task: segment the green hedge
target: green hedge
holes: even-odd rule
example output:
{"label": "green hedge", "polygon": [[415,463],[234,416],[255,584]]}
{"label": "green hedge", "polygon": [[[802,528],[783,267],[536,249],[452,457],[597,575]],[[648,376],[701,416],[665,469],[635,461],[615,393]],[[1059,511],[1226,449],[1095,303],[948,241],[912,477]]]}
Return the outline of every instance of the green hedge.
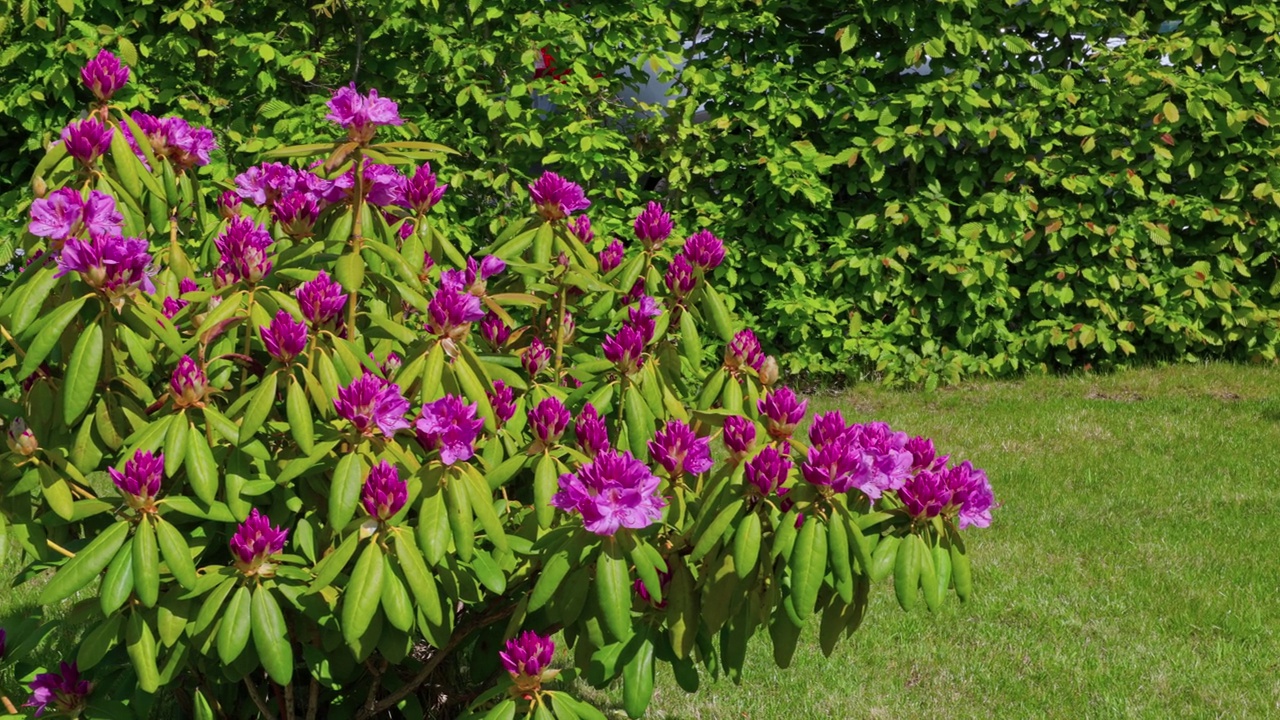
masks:
{"label": "green hedge", "polygon": [[[75,72],[101,45],[119,52],[159,91],[124,99],[152,112],[172,112],[234,129],[221,139],[231,168],[267,142],[312,136],[323,116],[316,90],[355,81],[393,98],[426,136],[463,151],[442,169],[452,188],[442,209],[482,240],[497,230],[493,195],[524,204],[526,173],[545,166],[584,182],[613,209],[656,199],[668,203],[684,233],[702,216],[732,248],[718,280],[791,370],[862,374],[925,383],[1032,369],[1202,357],[1275,359],[1280,282],[1272,249],[1280,222],[1279,52],[1274,3],[1182,0],[1155,3],[1082,0],[922,2],[806,2],[707,0],[698,3],[528,2],[334,2],[314,4],[222,0],[123,6],[110,0],[29,1],[11,4],[0,33],[0,186],[10,236],[26,214],[21,190],[36,158],[67,116],[87,100]],[[623,102],[626,69],[643,79],[646,67],[662,72],[681,94],[664,111]],[[593,216],[598,234],[629,236],[629,217]],[[545,46],[567,76],[534,78],[534,63]]]}

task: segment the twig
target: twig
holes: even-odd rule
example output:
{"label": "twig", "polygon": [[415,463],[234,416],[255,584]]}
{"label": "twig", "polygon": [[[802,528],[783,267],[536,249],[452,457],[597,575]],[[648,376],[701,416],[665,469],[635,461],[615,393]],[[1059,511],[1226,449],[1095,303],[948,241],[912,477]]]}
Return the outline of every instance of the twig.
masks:
{"label": "twig", "polygon": [[51,540],[46,539],[46,545],[57,552],[69,558],[75,558],[76,554],[68,550]]}
{"label": "twig", "polygon": [[287,720],[293,720],[294,716],[294,689],[292,683],[290,682],[285,684],[284,689],[284,700],[285,712],[283,717]]}
{"label": "twig", "polygon": [[257,688],[247,674],[243,679],[245,685],[249,692],[250,696],[261,715],[268,720],[275,720],[275,716],[271,712],[263,700]]}
{"label": "twig", "polygon": [[18,711],[7,696],[0,695],[0,704],[2,704],[8,714],[13,715],[17,715]]}
{"label": "twig", "polygon": [[319,694],[320,686],[318,680],[313,676],[310,683],[308,703],[308,707],[306,716],[306,720],[316,720],[319,708]]}
{"label": "twig", "polygon": [[427,680],[450,653],[476,630],[502,619],[513,613],[517,605],[510,605],[490,615],[479,618],[461,632],[456,632],[447,644],[429,659],[421,671],[402,687],[385,698],[375,706],[371,712],[366,711],[357,716],[357,720],[366,720],[376,714],[390,709],[416,690]]}

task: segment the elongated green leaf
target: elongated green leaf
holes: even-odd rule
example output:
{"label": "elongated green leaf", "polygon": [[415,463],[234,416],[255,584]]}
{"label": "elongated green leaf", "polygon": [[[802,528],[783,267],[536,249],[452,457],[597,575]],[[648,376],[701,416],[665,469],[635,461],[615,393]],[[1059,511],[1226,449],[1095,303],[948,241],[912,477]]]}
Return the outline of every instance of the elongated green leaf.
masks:
{"label": "elongated green leaf", "polygon": [[99,590],[99,599],[104,615],[111,616],[125,603],[133,591],[134,585],[132,566],[132,538],[130,538],[116,551],[115,555],[111,560]]}
{"label": "elongated green leaf", "polygon": [[251,632],[251,599],[249,587],[241,585],[235,592],[222,617],[217,636],[217,650],[220,660],[225,664],[232,664],[246,648]]}
{"label": "elongated green leaf", "polygon": [[133,555],[132,565],[135,583],[135,591],[140,602],[147,607],[153,607],[158,599],[159,587],[159,555],[155,532],[148,517],[143,519],[137,526],[132,547]]}
{"label": "elongated green leaf", "polygon": [[971,598],[973,586],[970,561],[963,545],[955,536],[950,536],[949,551],[951,563],[951,574],[957,595],[962,602],[966,602]]}
{"label": "elongated green leaf", "polygon": [[596,575],[597,599],[605,627],[617,640],[626,640],[631,634],[631,614],[632,594],[627,562],[616,542],[608,539],[597,556]]}
{"label": "elongated green leaf", "polygon": [[722,509],[698,537],[690,557],[695,562],[705,556],[716,547],[727,530],[739,516],[744,504],[743,499],[737,499]]}
{"label": "elongated green leaf", "polygon": [[294,667],[294,659],[292,645],[289,639],[285,619],[277,602],[269,589],[259,585],[253,592],[251,604],[251,621],[254,646],[262,666],[275,683],[285,685],[291,681]]}
{"label": "elongated green leaf", "polygon": [[35,372],[57,344],[67,327],[77,315],[87,299],[80,298],[55,309],[42,324],[34,339],[28,347],[18,374],[18,378],[25,378]]}
{"label": "elongated green leaf", "polygon": [[361,638],[369,628],[371,622],[379,607],[385,566],[380,546],[375,542],[369,542],[360,556],[348,582],[342,599],[341,620],[341,627],[344,639],[353,649],[360,645]]}
{"label": "elongated green leaf", "polygon": [[57,571],[44,588],[39,597],[39,605],[51,605],[69,597],[92,582],[111,561],[127,537],[130,522],[120,521],[110,526]]}
{"label": "elongated green leaf", "polygon": [[534,482],[534,511],[540,528],[549,528],[555,516],[555,509],[551,504],[551,500],[559,488],[557,466],[553,458],[544,452],[535,465]]}
{"label": "elongated green leaf", "polygon": [[140,612],[132,612],[126,624],[126,649],[138,678],[138,687],[148,693],[154,693],[160,685],[159,671],[156,662],[157,651],[154,635]]}
{"label": "elongated green leaf", "polygon": [[265,376],[255,391],[246,409],[240,426],[238,444],[246,444],[258,431],[274,406],[276,399],[278,373],[271,373]]}
{"label": "elongated green leaf", "polygon": [[930,612],[936,612],[941,606],[943,595],[943,589],[939,584],[932,549],[922,535],[916,535],[916,553],[920,568],[919,572],[921,593]]}
{"label": "elongated green leaf", "polygon": [[465,488],[465,482],[462,477],[455,475],[448,479],[444,488],[445,503],[447,510],[449,527],[453,535],[455,549],[460,560],[468,563],[472,557],[475,539],[474,524],[475,520],[468,493]]}
{"label": "elongated green leaf", "polygon": [[394,534],[397,560],[417,604],[417,608],[422,611],[430,623],[438,625],[442,622],[443,611],[436,583],[427,567],[421,554],[407,533],[398,532]]}
{"label": "elongated green leaf", "polygon": [[98,664],[108,651],[118,642],[121,628],[124,621],[123,617],[118,615],[112,615],[103,622],[99,623],[86,633],[78,647],[76,660],[78,667],[81,671],[89,670]]}
{"label": "elongated green leaf", "polygon": [[310,405],[302,385],[296,378],[291,378],[286,396],[286,414],[292,434],[302,452],[308,454],[314,450],[314,425]]}
{"label": "elongated green leaf", "polygon": [[350,453],[341,458],[334,470],[329,496],[329,522],[333,528],[343,528],[353,519],[360,497],[360,493],[366,471],[358,454]]}
{"label": "elongated green leaf", "polygon": [[749,511],[735,530],[733,550],[736,571],[740,579],[745,579],[755,567],[758,561],[762,532],[762,527],[759,515],[753,511]]}
{"label": "elongated green leaf", "polygon": [[[195,495],[207,504],[215,501],[219,485],[219,470],[205,435],[191,425],[188,429],[186,443],[186,459],[185,466],[188,482]],[[186,423],[185,418],[175,418],[174,422]]]}
{"label": "elongated green leaf", "polygon": [[450,525],[443,489],[433,488],[431,492],[424,491],[423,497],[419,510],[417,533],[418,544],[428,562],[432,565],[438,565],[447,551],[450,533]]}
{"label": "elongated green leaf", "polygon": [[406,587],[406,581],[402,578],[397,564],[393,564],[390,557],[384,556],[384,566],[382,586],[381,604],[389,625],[403,632],[409,632],[413,628],[415,620],[415,614],[413,605]]}
{"label": "elongated green leaf", "polygon": [[227,598],[236,587],[238,579],[233,577],[229,577],[220,582],[206,597],[192,627],[193,636],[202,634],[213,625],[214,621],[219,617],[219,612]]}
{"label": "elongated green leaf", "polygon": [[324,557],[315,568],[316,576],[311,585],[309,592],[318,592],[329,586],[333,581],[346,567],[358,548],[360,539],[358,533],[350,533],[337,548],[334,552]]}
{"label": "elongated green leaf", "polygon": [[[34,262],[28,270],[23,272],[0,301],[0,317],[10,317],[8,328],[13,335],[22,337],[44,308],[45,301],[60,279],[56,278],[56,266],[45,266]],[[83,299],[76,302],[83,303]]]}
{"label": "elongated green leaf", "polygon": [[797,617],[803,621],[813,614],[826,570],[828,554],[827,529],[818,517],[806,517],[804,524],[797,535],[791,554],[789,564],[791,575],[791,596]]}
{"label": "elongated green leaf", "polygon": [[848,529],[848,524],[843,516],[837,512],[830,517],[827,524],[828,532],[828,548],[830,565],[834,581],[834,586],[840,598],[846,604],[853,603],[855,585],[849,544]]}
{"label": "elongated green leaf", "polygon": [[902,540],[897,550],[894,571],[894,580],[895,596],[903,610],[909,611],[913,609],[917,600],[920,574],[920,560],[917,553],[919,545],[914,536],[908,536]]}
{"label": "elongated green leaf", "polygon": [[896,556],[900,543],[900,538],[893,536],[886,536],[879,541],[872,555],[870,570],[868,574],[872,582],[879,582],[888,577],[895,567],[896,563]]}
{"label": "elongated green leaf", "polygon": [[141,199],[143,188],[142,182],[138,170],[140,165],[121,131],[116,131],[111,134],[110,153],[115,174],[121,186],[133,198],[135,202]]}
{"label": "elongated green leaf", "polygon": [[654,691],[655,671],[654,653],[655,649],[646,632],[633,655],[623,667],[623,707],[629,718],[637,719],[643,717],[651,700]]}
{"label": "elongated green leaf", "polygon": [[563,548],[547,557],[529,597],[528,610],[533,612],[542,608],[554,595],[569,572],[571,567],[568,548]]}
{"label": "elongated green leaf", "polygon": [[624,403],[625,421],[632,454],[643,461],[648,461],[648,441],[653,438],[655,429],[653,416],[641,394],[634,385],[628,385],[624,395]]}
{"label": "elongated green leaf", "polygon": [[165,476],[172,477],[183,464],[186,456],[189,423],[184,412],[166,419],[167,425],[164,443],[165,467]]}
{"label": "elongated green leaf", "polygon": [[156,528],[157,539],[161,553],[171,573],[181,586],[188,589],[193,589],[196,584],[196,576],[195,567],[190,554],[188,544],[179,531],[171,524],[162,518],[158,518]]}

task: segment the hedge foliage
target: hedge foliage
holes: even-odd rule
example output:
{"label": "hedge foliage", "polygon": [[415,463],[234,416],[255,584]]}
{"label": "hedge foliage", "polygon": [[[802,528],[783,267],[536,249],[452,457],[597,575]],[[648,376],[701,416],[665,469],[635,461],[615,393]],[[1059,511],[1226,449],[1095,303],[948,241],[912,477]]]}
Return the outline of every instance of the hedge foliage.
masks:
{"label": "hedge foliage", "polygon": [[[503,208],[524,202],[526,175],[545,166],[588,181],[590,192],[621,209],[660,199],[680,217],[711,217],[732,248],[716,279],[792,370],[868,373],[894,380],[933,383],[970,375],[1157,359],[1275,359],[1280,280],[1271,248],[1280,220],[1280,140],[1273,128],[1280,67],[1274,3],[1180,0],[1149,3],[1084,0],[790,3],[773,0],[634,5],[605,2],[327,2],[314,5],[225,0],[124,6],[109,0],[10,3],[0,38],[0,181],[10,228],[20,225],[26,210],[17,187],[73,108],[75,71],[101,46],[117,50],[152,87],[136,103],[229,130],[219,138],[232,164],[274,142],[314,136],[318,89],[354,81],[400,99],[411,124],[403,128],[462,150],[443,173],[455,189],[442,209],[476,237],[496,234]],[[625,101],[629,77],[644,81],[652,71],[674,86],[665,110]],[[629,217],[593,217],[601,233],[629,234]],[[553,67],[536,72],[543,48]]]}

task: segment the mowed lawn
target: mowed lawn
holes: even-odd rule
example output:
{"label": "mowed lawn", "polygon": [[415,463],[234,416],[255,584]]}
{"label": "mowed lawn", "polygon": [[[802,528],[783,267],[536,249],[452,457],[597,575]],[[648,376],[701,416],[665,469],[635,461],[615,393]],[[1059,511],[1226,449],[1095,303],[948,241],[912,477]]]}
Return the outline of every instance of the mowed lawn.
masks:
{"label": "mowed lawn", "polygon": [[[1001,383],[974,383],[929,394],[868,387],[812,398],[811,411],[841,409],[849,419],[887,421],[900,430],[934,437],[939,449],[986,469],[1002,504],[990,529],[968,531],[976,584],[975,599],[962,607],[952,594],[943,612],[904,614],[895,604],[890,580],[876,587],[863,629],[827,659],[818,651],[816,622],[788,670],[776,668],[765,633],[753,640],[742,684],[704,681],[698,695],[686,695],[663,669],[649,718],[800,720],[823,718],[1280,717],[1280,370],[1211,365]],[[0,619],[30,612],[34,591],[0,587]],[[56,634],[41,652],[51,661],[67,649],[70,638]],[[592,693],[590,699],[608,704],[611,693]],[[12,692],[14,678],[6,674],[0,684]]]}
{"label": "mowed lawn", "polygon": [[754,638],[741,687],[723,678],[688,696],[662,671],[650,718],[801,720],[817,718],[1280,717],[1280,373],[1273,369],[1211,365],[1134,371],[1111,375],[970,384],[929,394],[865,387],[813,400],[812,410],[842,409],[847,418],[884,420],[909,433],[932,436],[941,449],[987,470],[1002,506],[989,530],[969,530],[976,590],[974,600],[962,607],[953,595],[939,614],[901,612],[889,581],[873,589],[873,603],[860,632],[825,659],[818,648],[816,622],[788,670],[775,667],[767,634]]}

